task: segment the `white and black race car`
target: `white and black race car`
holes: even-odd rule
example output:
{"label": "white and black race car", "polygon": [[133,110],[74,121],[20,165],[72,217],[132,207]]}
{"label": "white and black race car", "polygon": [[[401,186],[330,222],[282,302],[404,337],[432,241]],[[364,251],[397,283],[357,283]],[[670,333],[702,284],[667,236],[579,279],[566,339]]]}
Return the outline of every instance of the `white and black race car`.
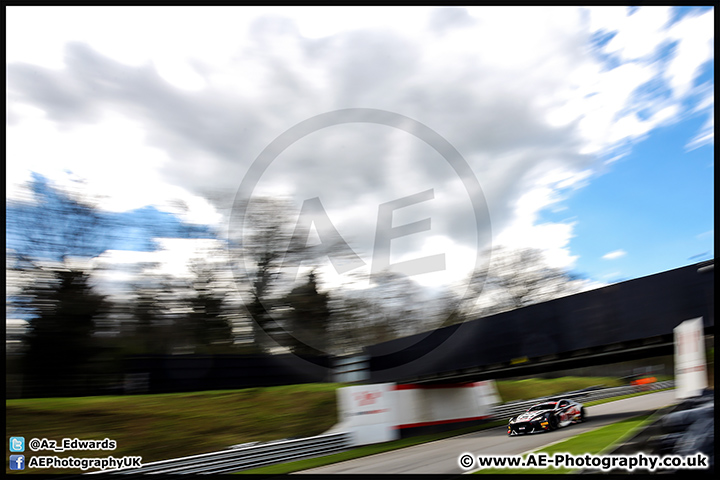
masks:
{"label": "white and black race car", "polygon": [[566,399],[562,399],[558,401],[547,401],[533,406],[523,413],[510,419],[508,426],[508,436],[541,432],[550,431],[576,423],[583,422],[586,418],[584,407],[579,403]]}

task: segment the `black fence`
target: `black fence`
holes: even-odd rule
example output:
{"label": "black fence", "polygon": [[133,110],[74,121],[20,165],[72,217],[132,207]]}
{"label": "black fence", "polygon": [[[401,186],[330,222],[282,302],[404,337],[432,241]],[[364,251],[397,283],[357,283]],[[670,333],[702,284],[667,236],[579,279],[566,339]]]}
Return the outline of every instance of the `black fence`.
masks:
{"label": "black fence", "polygon": [[400,381],[420,381],[424,378],[482,378],[476,371],[493,370],[495,379],[500,369],[511,371],[513,366],[523,366],[527,375],[555,368],[587,367],[593,361],[609,363],[637,358],[672,354],[673,329],[685,320],[702,317],[706,333],[712,333],[714,325],[714,280],[713,261],[693,265],[637,279],[444,328],[431,332],[391,341],[369,347],[371,374],[371,382]]}
{"label": "black fence", "polygon": [[302,358],[287,354],[283,355],[151,355],[126,357],[121,369],[108,365],[104,371],[101,364],[96,364],[96,370],[106,372],[93,374],[68,374],[53,385],[21,373],[6,373],[6,399],[27,398],[58,397],[165,393],[233,389],[273,386],[332,381],[331,376],[330,361],[327,357]]}
{"label": "black fence", "polygon": [[130,357],[126,358],[124,393],[161,393],[232,389],[286,385],[330,381],[328,375],[329,359],[325,357],[316,357],[309,359],[302,359],[293,355],[161,355]]}

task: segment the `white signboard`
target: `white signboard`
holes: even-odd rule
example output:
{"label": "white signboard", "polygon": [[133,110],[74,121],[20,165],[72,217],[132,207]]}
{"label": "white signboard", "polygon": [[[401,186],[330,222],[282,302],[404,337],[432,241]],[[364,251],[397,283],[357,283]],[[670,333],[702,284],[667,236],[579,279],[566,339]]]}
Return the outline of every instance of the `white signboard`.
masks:
{"label": "white signboard", "polygon": [[338,390],[338,395],[340,420],[344,427],[353,432],[355,445],[383,442],[394,440],[400,437],[395,428],[396,423],[393,393],[395,386],[394,382],[385,384],[363,385],[342,388]]}
{"label": "white signboard", "polygon": [[703,389],[707,388],[707,380],[705,350],[704,333],[702,317],[685,321],[674,329],[675,357],[675,370],[676,398],[684,398],[700,395]]}
{"label": "white signboard", "polygon": [[476,396],[478,408],[484,411],[490,411],[490,408],[502,402],[496,388],[494,380],[486,380],[484,381],[476,382],[474,385],[474,389]]}
{"label": "white signboard", "polygon": [[490,415],[492,405],[497,404],[499,399],[493,381],[485,381],[472,384],[463,384],[424,386],[411,384],[397,385],[393,383],[354,386],[337,389],[338,400],[339,422],[331,431],[348,431],[353,433],[353,445],[360,445],[390,441],[400,438],[400,432],[435,425],[482,420]]}

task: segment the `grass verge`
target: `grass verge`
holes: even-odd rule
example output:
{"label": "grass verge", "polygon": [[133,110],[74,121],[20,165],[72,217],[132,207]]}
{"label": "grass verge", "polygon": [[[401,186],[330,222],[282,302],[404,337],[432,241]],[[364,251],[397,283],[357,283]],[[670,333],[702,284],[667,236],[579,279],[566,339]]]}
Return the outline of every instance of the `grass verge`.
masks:
{"label": "grass verge", "polygon": [[[235,444],[321,434],[336,423],[336,389],[343,386],[339,384],[309,384],[225,391],[215,391],[153,395],[88,397],[6,400],[6,451],[9,451],[9,436],[23,436],[26,440],[48,438],[59,442],[64,438],[94,439],[101,440],[107,438],[117,441],[117,449],[107,453],[117,457],[128,455],[141,455],[143,463],[221,450]],[[105,456],[96,451],[75,451],[63,453],[38,452],[38,455],[89,457]],[[49,470],[33,469],[31,473],[77,473],[77,470]],[[6,473],[10,472],[6,459]]]}
{"label": "grass verge", "polygon": [[534,378],[519,380],[500,380],[496,381],[496,387],[501,398],[506,402],[521,400],[528,400],[586,388],[599,385],[606,387],[614,387],[621,386],[625,384],[621,379],[609,377],[561,377],[552,379],[540,379]]}

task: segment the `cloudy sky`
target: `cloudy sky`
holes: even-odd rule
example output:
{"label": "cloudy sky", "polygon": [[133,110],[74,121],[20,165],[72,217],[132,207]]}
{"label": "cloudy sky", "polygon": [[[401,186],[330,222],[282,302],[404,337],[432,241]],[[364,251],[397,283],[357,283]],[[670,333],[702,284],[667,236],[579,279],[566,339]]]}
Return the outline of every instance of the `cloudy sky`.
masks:
{"label": "cloudy sky", "polygon": [[[264,195],[282,196],[295,204],[295,219],[305,204],[313,221],[307,242],[320,242],[333,232],[317,223],[326,218],[360,260],[356,270],[368,272],[390,263],[428,285],[451,281],[473,268],[478,248],[497,244],[543,248],[547,261],[601,283],[636,278],[714,257],[714,67],[714,11],[709,8],[287,8],[169,8],[9,7],[7,12],[7,198],[23,198],[22,184],[37,174],[63,189],[83,180],[87,195],[99,199],[101,209],[114,213],[159,210],[187,223],[226,232],[238,200]],[[121,263],[128,260],[126,253],[105,253]]]}

